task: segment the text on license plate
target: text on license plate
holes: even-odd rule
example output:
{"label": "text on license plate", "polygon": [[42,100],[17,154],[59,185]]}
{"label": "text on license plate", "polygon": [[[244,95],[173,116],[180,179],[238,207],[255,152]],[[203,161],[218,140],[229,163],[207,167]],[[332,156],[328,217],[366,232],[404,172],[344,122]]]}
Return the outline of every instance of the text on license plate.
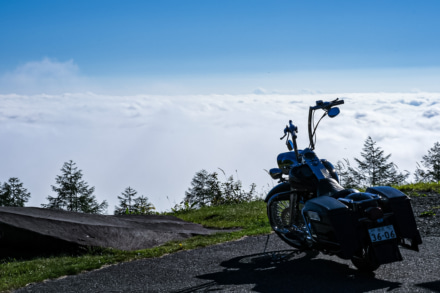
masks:
{"label": "text on license plate", "polygon": [[368,230],[369,232],[370,238],[372,242],[378,242],[396,238],[396,234],[393,225],[390,225],[381,227],[375,228],[373,228]]}

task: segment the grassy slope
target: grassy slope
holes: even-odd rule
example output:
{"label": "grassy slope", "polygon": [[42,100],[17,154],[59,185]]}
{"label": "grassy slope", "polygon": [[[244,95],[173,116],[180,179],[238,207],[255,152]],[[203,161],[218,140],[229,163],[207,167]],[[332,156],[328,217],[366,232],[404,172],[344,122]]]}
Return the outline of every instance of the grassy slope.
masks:
{"label": "grassy slope", "polygon": [[174,241],[155,248],[128,252],[110,249],[96,249],[79,256],[62,256],[44,257],[27,260],[4,259],[0,261],[0,292],[11,290],[22,287],[27,284],[74,274],[99,268],[105,265],[145,258],[156,257],[181,250],[192,249],[238,239],[247,235],[256,235],[269,233],[271,229],[266,216],[266,204],[260,201],[250,203],[204,208],[197,210],[172,214],[189,222],[199,223],[207,227],[219,229],[242,228],[238,231],[227,231],[207,236],[198,236],[182,241]]}
{"label": "grassy slope", "polygon": [[410,184],[399,186],[392,186],[407,194],[410,196],[416,196],[421,193],[424,192],[431,192],[440,194],[440,184],[436,183],[413,183],[415,184]]}

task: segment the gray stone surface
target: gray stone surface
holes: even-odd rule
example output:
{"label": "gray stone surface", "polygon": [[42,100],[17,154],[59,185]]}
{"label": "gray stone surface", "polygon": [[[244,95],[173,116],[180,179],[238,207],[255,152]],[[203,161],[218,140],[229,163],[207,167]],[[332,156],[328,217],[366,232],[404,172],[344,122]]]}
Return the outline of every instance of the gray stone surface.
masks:
{"label": "gray stone surface", "polygon": [[153,247],[171,240],[177,240],[197,235],[206,235],[215,231],[203,228],[200,224],[189,223],[175,217],[151,215],[140,216],[136,215],[124,216],[99,215],[79,213],[39,208],[23,207],[0,207],[0,246],[18,247],[27,245],[31,243],[35,246],[43,247],[58,239],[59,246],[63,243],[72,243],[89,246],[110,247],[125,250],[134,250]]}

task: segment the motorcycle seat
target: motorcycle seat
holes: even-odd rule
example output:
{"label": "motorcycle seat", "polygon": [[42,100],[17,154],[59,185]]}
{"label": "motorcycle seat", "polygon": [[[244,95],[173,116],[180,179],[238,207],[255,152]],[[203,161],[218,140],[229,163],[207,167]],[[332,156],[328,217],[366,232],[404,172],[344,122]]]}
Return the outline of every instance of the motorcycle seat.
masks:
{"label": "motorcycle seat", "polygon": [[356,189],[348,188],[350,189],[345,189],[330,196],[336,199],[342,198],[346,198],[347,196],[352,194],[355,193],[361,193]]}
{"label": "motorcycle seat", "polygon": [[339,184],[335,179],[331,178],[327,178],[319,181],[318,190],[318,196],[328,196],[332,197],[336,199],[340,198],[344,198],[349,195],[353,193],[359,193],[359,191],[355,189],[346,189]]}

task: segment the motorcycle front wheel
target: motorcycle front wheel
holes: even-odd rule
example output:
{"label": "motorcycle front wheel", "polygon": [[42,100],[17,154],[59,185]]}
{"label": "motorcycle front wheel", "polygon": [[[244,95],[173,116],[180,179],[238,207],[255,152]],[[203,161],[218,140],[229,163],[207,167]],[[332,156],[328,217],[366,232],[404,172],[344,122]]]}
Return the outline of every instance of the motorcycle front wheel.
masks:
{"label": "motorcycle front wheel", "polygon": [[268,214],[269,221],[272,228],[279,237],[285,242],[291,246],[296,248],[301,249],[305,248],[304,233],[301,229],[304,225],[304,222],[298,209],[295,210],[295,214],[291,224],[290,217],[290,204],[289,200],[282,199],[280,200],[275,200],[270,202],[267,210]]}

